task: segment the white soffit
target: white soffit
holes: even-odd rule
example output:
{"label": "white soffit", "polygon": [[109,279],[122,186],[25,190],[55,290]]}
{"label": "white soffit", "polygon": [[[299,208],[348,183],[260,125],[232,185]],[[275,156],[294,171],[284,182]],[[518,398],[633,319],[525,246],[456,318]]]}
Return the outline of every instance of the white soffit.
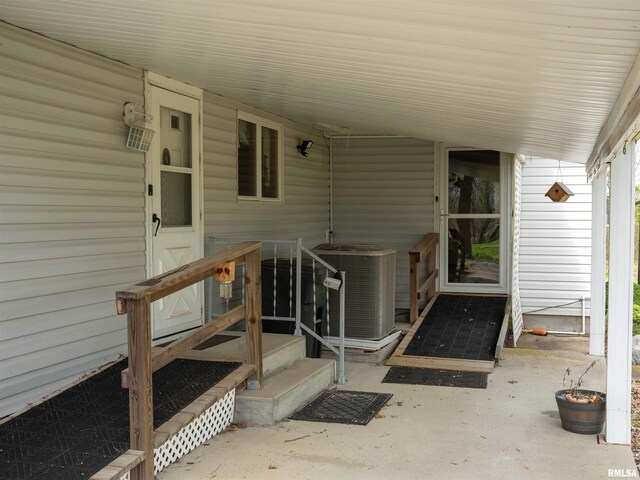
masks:
{"label": "white soffit", "polygon": [[0,15],[5,21],[123,62],[171,77],[310,126],[316,122],[347,126],[354,132],[389,133],[585,163],[640,50],[640,0],[393,0],[278,0],[188,1],[146,0],[3,0]]}

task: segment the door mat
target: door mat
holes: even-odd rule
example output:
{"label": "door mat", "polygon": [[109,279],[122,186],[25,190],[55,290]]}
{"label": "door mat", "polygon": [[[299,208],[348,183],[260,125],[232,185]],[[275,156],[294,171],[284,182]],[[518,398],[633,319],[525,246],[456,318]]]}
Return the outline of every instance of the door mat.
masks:
{"label": "door mat", "polygon": [[419,368],[401,367],[391,367],[381,382],[386,383],[439,386],[486,389],[488,382],[488,373],[470,372],[451,370],[439,370]]}
{"label": "door mat", "polygon": [[495,361],[495,351],[505,311],[507,297],[456,295],[440,295],[437,299],[416,331],[413,337],[404,351],[402,355],[488,361]]}
{"label": "door mat", "polygon": [[392,394],[334,390],[322,392],[319,396],[289,418],[295,420],[360,425],[367,425],[370,421],[392,396]]}
{"label": "door mat", "polygon": [[[129,391],[121,387],[121,371],[128,366],[125,359],[94,375],[10,420],[0,426],[0,479],[65,480],[89,478],[129,449]],[[198,361],[177,359],[153,373],[154,428],[158,427],[238,368],[242,363]]]}

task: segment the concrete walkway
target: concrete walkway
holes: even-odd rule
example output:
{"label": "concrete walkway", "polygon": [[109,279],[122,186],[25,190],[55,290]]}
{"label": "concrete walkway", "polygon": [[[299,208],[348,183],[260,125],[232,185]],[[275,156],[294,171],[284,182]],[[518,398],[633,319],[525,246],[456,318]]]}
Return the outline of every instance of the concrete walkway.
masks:
{"label": "concrete walkway", "polygon": [[[250,427],[219,435],[158,475],[158,480],[267,479],[411,480],[416,479],[531,479],[540,480],[608,478],[608,469],[635,469],[630,447],[598,444],[596,437],[568,433],[561,428],[553,394],[562,387],[562,376],[567,366],[580,373],[592,360],[581,354],[546,351],[504,349],[502,364],[489,377],[489,385],[487,390],[386,384],[380,383],[389,367],[348,363],[348,384],[343,389],[394,393],[390,402],[367,427],[292,421],[285,421],[274,427]],[[584,388],[603,388],[605,367],[603,360],[585,383]]]}

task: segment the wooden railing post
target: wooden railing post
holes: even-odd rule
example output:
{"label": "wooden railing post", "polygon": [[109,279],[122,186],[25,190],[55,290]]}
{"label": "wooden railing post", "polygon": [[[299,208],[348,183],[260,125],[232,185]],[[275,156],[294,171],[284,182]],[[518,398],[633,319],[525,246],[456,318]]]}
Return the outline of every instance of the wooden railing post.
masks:
{"label": "wooden railing post", "polygon": [[131,480],[153,480],[154,474],[154,458],[153,454],[154,444],[152,373],[151,336],[150,317],[150,302],[148,298],[144,298],[137,300],[128,300],[126,304],[128,331],[128,355],[129,369],[131,373],[129,391],[130,436],[131,449],[145,451],[144,460],[131,471]]}
{"label": "wooden railing post", "polygon": [[[260,388],[262,383],[262,336],[260,258],[260,242],[246,242],[226,251],[211,255],[174,270],[116,292],[116,310],[119,315],[127,313],[129,367],[122,372],[122,386],[129,389],[130,444],[132,450],[144,452],[143,460],[131,470],[131,480],[154,480],[154,440],[152,372],[171,362],[184,352],[246,317],[247,323],[248,363],[255,365],[256,372],[247,380],[248,388]],[[221,264],[243,260],[246,262],[245,288],[246,303],[227,312],[212,322],[206,324],[174,341],[153,354],[151,347],[151,333],[150,306],[152,302],[165,297],[212,276]]]}
{"label": "wooden railing post", "polygon": [[261,389],[263,378],[262,355],[262,319],[261,308],[262,304],[261,295],[261,259],[260,250],[258,249],[245,255],[245,276],[244,280],[245,284],[246,320],[247,357],[247,363],[255,365],[256,369],[255,373],[247,379],[247,389]]}
{"label": "wooden railing post", "polygon": [[410,252],[410,273],[409,277],[410,285],[410,323],[414,323],[418,317],[418,302],[419,298],[418,289],[418,281],[419,271],[420,255]]}
{"label": "wooden railing post", "polygon": [[[436,268],[436,254],[438,248],[434,247],[428,252],[427,265],[427,278],[431,276],[435,272]],[[436,291],[436,282],[434,281],[429,288],[427,294],[427,301],[435,295]]]}
{"label": "wooden railing post", "polygon": [[[410,322],[413,323],[420,317],[420,304],[422,300],[425,304],[435,295],[437,290],[436,283],[438,272],[436,268],[436,257],[438,249],[439,236],[435,233],[431,233],[426,235],[415,245],[409,250],[410,262],[410,272],[409,276],[410,282]],[[422,284],[420,278],[420,267],[426,260],[426,278]]]}

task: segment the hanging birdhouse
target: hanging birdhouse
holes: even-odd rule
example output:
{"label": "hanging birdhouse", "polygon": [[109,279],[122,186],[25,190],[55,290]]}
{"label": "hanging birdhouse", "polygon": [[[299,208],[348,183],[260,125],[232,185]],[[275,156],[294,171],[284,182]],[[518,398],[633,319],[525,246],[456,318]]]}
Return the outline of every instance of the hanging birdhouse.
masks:
{"label": "hanging birdhouse", "polygon": [[565,202],[574,194],[563,182],[556,181],[552,186],[547,192],[545,196],[549,197],[553,202]]}

